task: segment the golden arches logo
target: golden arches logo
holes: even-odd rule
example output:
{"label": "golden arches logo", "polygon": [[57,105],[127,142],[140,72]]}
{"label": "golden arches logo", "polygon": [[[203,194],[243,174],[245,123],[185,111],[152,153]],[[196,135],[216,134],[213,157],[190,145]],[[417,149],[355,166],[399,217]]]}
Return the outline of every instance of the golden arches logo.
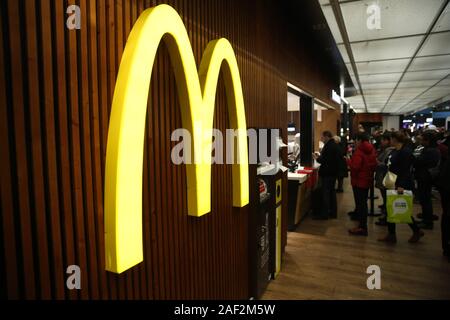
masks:
{"label": "golden arches logo", "polygon": [[204,52],[198,72],[188,34],[180,16],[173,8],[167,5],[160,5],[144,11],[135,23],[127,41],[120,65],[113,98],[108,135],[105,177],[105,236],[106,270],[113,272],[120,273],[143,261],[142,212],[142,183],[145,119],[151,74],[159,43],[163,40],[167,46],[174,70],[180,101],[183,127],[191,133],[193,158],[210,159],[199,163],[186,164],[188,207],[188,215],[200,216],[210,212],[211,202],[211,162],[212,132],[215,98],[219,72],[223,72],[227,97],[230,126],[237,131],[236,144],[238,163],[232,165],[233,189],[233,206],[240,207],[245,206],[249,201],[247,141],[245,111],[240,77],[236,59],[232,46],[226,39],[218,39],[210,42]]}

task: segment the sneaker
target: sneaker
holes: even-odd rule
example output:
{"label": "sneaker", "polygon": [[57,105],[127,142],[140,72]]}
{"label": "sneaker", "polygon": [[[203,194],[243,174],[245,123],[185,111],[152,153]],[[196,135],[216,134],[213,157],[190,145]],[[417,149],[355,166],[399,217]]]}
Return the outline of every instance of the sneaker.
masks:
{"label": "sneaker", "polygon": [[348,231],[350,235],[364,236],[368,236],[368,232],[366,228],[356,227],[352,229],[349,229]]}
{"label": "sneaker", "polygon": [[387,234],[386,236],[378,239],[378,241],[383,242],[389,243],[393,243],[393,244],[397,242],[397,239],[395,234]]}
{"label": "sneaker", "polygon": [[419,232],[414,232],[412,236],[408,241],[410,243],[417,243],[420,239],[421,238],[424,236],[424,232],[421,230],[417,231]]}
{"label": "sneaker", "polygon": [[423,221],[417,224],[420,229],[424,229],[431,230],[433,229],[433,223],[427,223]]}

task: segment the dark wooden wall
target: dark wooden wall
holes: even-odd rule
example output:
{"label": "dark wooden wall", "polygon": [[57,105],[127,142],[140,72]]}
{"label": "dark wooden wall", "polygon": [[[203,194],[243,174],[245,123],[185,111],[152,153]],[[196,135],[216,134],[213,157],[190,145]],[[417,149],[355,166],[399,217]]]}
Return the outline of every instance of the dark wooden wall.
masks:
{"label": "dark wooden wall", "polygon": [[353,118],[352,128],[353,126],[353,132],[358,132],[358,126],[360,123],[367,122],[378,122],[382,123],[383,121],[383,114],[379,113],[356,113]]}
{"label": "dark wooden wall", "polygon": [[[109,113],[119,63],[128,34],[140,12],[161,1],[91,0],[7,0],[0,2],[0,228],[1,296],[13,299],[168,299],[191,298],[248,298],[247,243],[247,208],[233,209],[231,205],[231,169],[225,165],[213,165],[212,212],[201,218],[187,217],[185,169],[170,162],[170,133],[181,126],[181,121],[173,72],[166,48],[161,45],[152,77],[148,106],[143,190],[144,262],[121,275],[104,272],[103,190],[104,170]],[[168,2],[181,14],[189,34],[198,64],[208,41],[221,37],[229,39],[235,49],[242,79],[248,127],[286,127],[288,120],[286,103],[287,81],[307,90],[325,101],[336,84],[312,48],[283,29],[283,17],[278,1],[180,0]],[[217,98],[214,126],[224,130],[228,124],[224,87],[220,82]],[[68,291],[65,286],[67,265],[78,264],[82,271],[82,290]],[[81,6],[81,30],[71,31],[66,28],[66,9],[71,3]]]}

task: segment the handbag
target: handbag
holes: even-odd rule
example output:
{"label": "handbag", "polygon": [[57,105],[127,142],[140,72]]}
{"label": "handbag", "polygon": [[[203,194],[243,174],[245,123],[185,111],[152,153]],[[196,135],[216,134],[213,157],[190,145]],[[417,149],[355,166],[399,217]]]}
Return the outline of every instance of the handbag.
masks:
{"label": "handbag", "polygon": [[413,203],[413,195],[412,191],[406,190],[402,194],[398,194],[396,190],[387,190],[387,202],[386,206],[387,212],[387,221],[390,223],[404,223],[408,224],[412,223]]}
{"label": "handbag", "polygon": [[396,179],[397,181],[397,175],[394,173],[390,171],[388,171],[383,180],[383,184],[385,188],[389,190],[390,189],[395,189]]}

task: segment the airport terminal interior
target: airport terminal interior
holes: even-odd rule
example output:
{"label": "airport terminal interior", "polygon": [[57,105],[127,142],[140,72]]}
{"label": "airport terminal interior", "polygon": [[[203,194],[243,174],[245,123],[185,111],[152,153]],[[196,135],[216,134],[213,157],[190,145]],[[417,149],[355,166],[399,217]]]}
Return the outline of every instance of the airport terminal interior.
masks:
{"label": "airport terminal interior", "polygon": [[450,0],[1,0],[0,9],[0,299],[7,300],[450,300]]}

